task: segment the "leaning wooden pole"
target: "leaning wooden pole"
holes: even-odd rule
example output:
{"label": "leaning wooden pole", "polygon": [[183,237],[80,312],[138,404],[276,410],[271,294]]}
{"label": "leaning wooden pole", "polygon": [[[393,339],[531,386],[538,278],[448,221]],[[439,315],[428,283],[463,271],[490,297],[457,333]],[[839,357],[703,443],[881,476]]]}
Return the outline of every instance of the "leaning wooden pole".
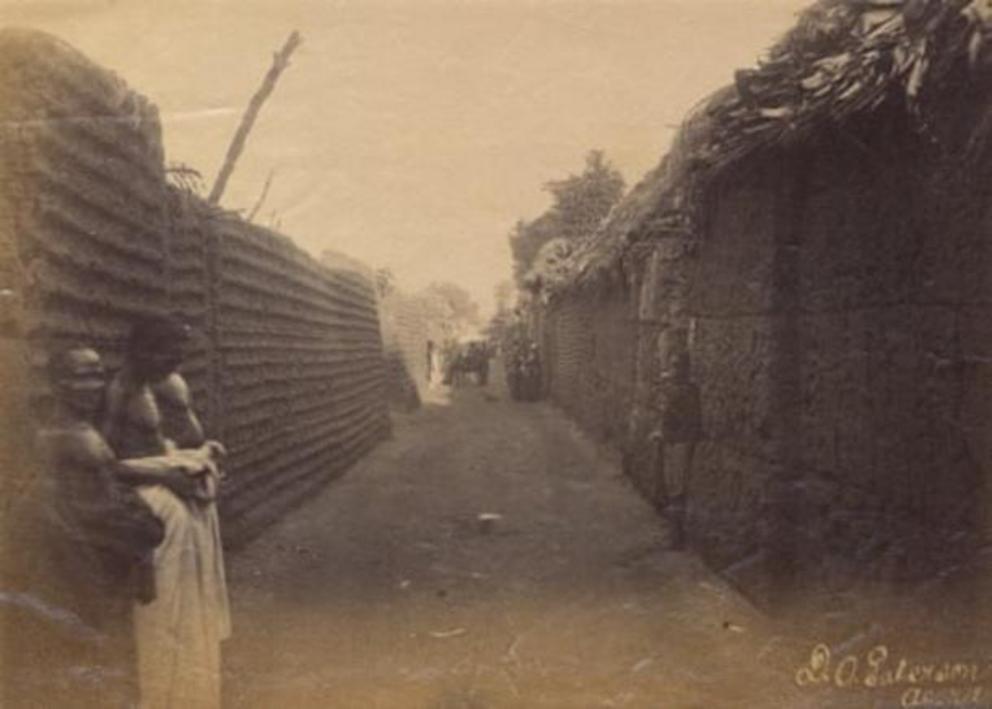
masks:
{"label": "leaning wooden pole", "polygon": [[261,85],[252,98],[243,116],[237,131],[233,138],[224,161],[220,169],[208,199],[210,203],[217,204],[224,191],[229,178],[243,149],[248,135],[264,102],[272,92],[279,77],[289,63],[289,58],[302,41],[298,32],[294,31],[289,37],[281,50],[274,55],[273,62]]}

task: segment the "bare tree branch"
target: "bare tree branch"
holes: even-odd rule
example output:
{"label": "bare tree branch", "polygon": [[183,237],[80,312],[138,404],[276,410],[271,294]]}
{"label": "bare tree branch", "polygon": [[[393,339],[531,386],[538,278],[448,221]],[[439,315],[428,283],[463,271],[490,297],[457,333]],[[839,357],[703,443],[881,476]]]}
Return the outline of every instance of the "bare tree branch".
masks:
{"label": "bare tree branch", "polygon": [[281,73],[289,65],[289,58],[302,41],[298,32],[294,30],[281,50],[274,55],[273,62],[261,85],[249,103],[229,148],[208,199],[210,203],[215,204],[219,202],[236,162],[244,147],[248,135],[264,102],[272,92]]}

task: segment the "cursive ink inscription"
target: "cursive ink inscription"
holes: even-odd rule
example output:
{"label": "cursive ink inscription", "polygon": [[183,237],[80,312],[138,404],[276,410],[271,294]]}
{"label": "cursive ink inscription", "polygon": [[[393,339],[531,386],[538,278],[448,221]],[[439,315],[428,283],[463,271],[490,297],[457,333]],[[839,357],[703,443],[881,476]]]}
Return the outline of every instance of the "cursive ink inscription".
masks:
{"label": "cursive ink inscription", "polygon": [[904,657],[894,659],[886,645],[877,645],[862,654],[848,654],[838,658],[833,657],[830,648],[824,644],[817,644],[813,649],[808,660],[795,672],[795,682],[802,687],[832,687],[840,689],[879,690],[891,689],[902,692],[900,705],[906,708],[943,707],[974,708],[989,706],[990,691],[983,687],[992,676],[992,664],[961,660],[913,661]]}

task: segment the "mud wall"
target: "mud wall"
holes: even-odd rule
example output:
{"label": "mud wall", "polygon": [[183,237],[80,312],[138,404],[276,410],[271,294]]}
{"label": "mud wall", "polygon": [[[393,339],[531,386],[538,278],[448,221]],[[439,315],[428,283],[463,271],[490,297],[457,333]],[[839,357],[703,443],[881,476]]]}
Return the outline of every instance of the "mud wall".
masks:
{"label": "mud wall", "polygon": [[541,319],[536,337],[542,344],[542,361],[546,390],[555,402],[587,429],[603,440],[618,445],[622,442],[633,393],[634,359],[637,325],[632,309],[631,291],[622,283],[617,282],[601,289],[591,289],[553,303]]}
{"label": "mud wall", "polygon": [[988,533],[987,514],[989,390],[989,323],[988,198],[974,189],[950,142],[937,149],[914,133],[898,111],[890,110],[835,130],[826,130],[806,145],[753,158],[711,184],[705,198],[705,219],[692,256],[672,268],[690,277],[686,314],[692,326],[690,345],[694,375],[701,387],[704,427],[690,490],[690,535],[710,562],[749,589],[764,591],[777,582],[796,579],[826,590],[861,581],[895,583],[927,579],[938,569],[964,564]]}
{"label": "mud wall", "polygon": [[690,329],[689,346],[693,378],[700,387],[703,435],[698,444],[689,489],[688,531],[694,543],[710,563],[751,590],[767,582],[773,558],[782,558],[777,545],[792,539],[784,518],[788,512],[775,507],[782,478],[793,473],[789,442],[795,438],[795,410],[787,407],[795,366],[795,296],[785,285],[793,267],[779,259],[792,252],[786,243],[791,237],[794,176],[780,155],[752,161],[711,187],[706,197],[706,218],[693,248],[661,270],[681,272],[688,282],[682,295]]}
{"label": "mud wall", "polygon": [[[792,449],[785,453],[795,475],[785,483],[799,502],[795,556],[805,576],[865,574],[899,580],[928,578],[936,567],[961,564],[982,540],[983,493],[989,473],[987,400],[989,396],[988,365],[990,304],[988,247],[989,203],[980,170],[969,177],[950,140],[937,152],[902,126],[898,117],[882,114],[850,128],[849,133],[827,132],[800,157],[790,237],[780,245],[782,266],[795,275],[779,279],[779,292],[795,299],[793,322],[780,340],[789,349],[782,374],[794,379],[782,388],[782,415],[792,420]],[[872,145],[873,159],[865,160],[862,145]]]}
{"label": "mud wall", "polygon": [[593,334],[589,325],[590,315],[577,297],[554,302],[540,322],[539,340],[543,346],[542,361],[545,383],[552,399],[575,419],[584,419],[582,405],[586,388],[584,367],[590,360]]}
{"label": "mud wall", "polygon": [[[553,397],[593,434],[612,429],[596,412],[609,412],[627,427],[625,435],[609,435],[623,449],[626,471],[648,497],[657,502],[656,451],[647,436],[658,427],[658,362],[666,333],[685,329],[694,380],[700,386],[703,422],[689,487],[688,530],[691,542],[713,566],[761,599],[786,586],[832,590],[856,582],[913,582],[932,577],[936,569],[963,565],[992,530],[988,506],[992,442],[989,437],[992,329],[988,235],[992,229],[987,164],[952,130],[938,144],[914,132],[898,108],[888,107],[876,115],[824,132],[804,145],[761,152],[709,182],[700,194],[700,218],[694,233],[653,233],[625,257],[634,315],[632,328],[607,330],[604,314],[613,309],[613,323],[621,322],[622,289],[609,288],[570,290],[547,310],[544,336]],[[613,392],[624,392],[623,379],[632,370],[633,396],[597,397],[605,378],[597,346],[609,335],[619,349],[612,354]]]}
{"label": "mud wall", "polygon": [[[0,37],[4,51],[0,55],[3,141],[3,193],[5,273],[16,281],[18,300],[35,314],[32,335],[40,339],[84,337],[108,353],[113,367],[119,364],[117,347],[132,317],[162,308],[166,303],[167,197],[157,111],[110,73],[99,71],[76,52],[56,40],[33,33],[6,30]],[[101,262],[100,278],[92,278],[93,263]]]}
{"label": "mud wall", "polygon": [[[0,32],[0,176],[4,338],[37,376],[48,348],[82,342],[100,349],[112,370],[120,365],[124,340],[131,322],[142,314],[178,312],[195,327],[194,341],[184,368],[210,435],[225,440],[231,451],[230,480],[222,499],[226,533],[231,540],[244,539],[367,451],[388,429],[378,317],[372,283],[358,275],[321,266],[285,238],[212,207],[167,181],[156,110],[115,76],[93,65],[67,45],[37,32]],[[26,400],[39,398],[40,376],[6,382]]]}
{"label": "mud wall", "polygon": [[357,460],[388,431],[380,335],[374,291],[370,282],[356,273],[329,271],[281,236],[230,218],[216,224],[214,341],[219,349],[217,383],[222,410],[217,430],[232,447],[231,465],[238,472],[224,506],[229,518],[250,529],[266,521]]}
{"label": "mud wall", "polygon": [[432,321],[426,304],[422,298],[393,289],[380,300],[380,313],[389,402],[401,408],[410,409],[418,407],[429,384],[428,377],[427,352],[428,341],[433,341],[436,347],[441,347],[444,336],[439,324]]}

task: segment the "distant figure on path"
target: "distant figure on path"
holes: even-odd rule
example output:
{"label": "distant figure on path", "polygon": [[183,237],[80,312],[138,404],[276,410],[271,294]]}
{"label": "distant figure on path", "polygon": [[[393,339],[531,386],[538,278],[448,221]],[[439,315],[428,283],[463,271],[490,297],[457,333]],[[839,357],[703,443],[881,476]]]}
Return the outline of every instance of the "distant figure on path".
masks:
{"label": "distant figure on path", "polygon": [[522,400],[534,402],[542,398],[543,388],[540,354],[537,343],[529,342],[526,347],[522,357],[521,370],[521,377],[523,393]]}
{"label": "distant figure on path", "polygon": [[217,509],[214,501],[220,473],[216,461],[224,452],[220,443],[205,440],[201,425],[193,409],[187,384],[177,370],[183,359],[183,348],[189,336],[186,327],[171,318],[155,317],[137,322],[130,335],[125,365],[109,387],[105,429],[108,440],[121,457],[133,458],[165,454],[188,465],[189,475],[177,478],[151,466],[130,466],[126,477],[165,525],[165,538],[154,554],[156,600],[134,610],[142,709],[215,709],[220,706],[221,641],[230,636],[230,619]]}
{"label": "distant figure on path", "polygon": [[427,340],[426,347],[426,379],[428,384],[432,385],[433,383],[434,362],[435,352],[435,346],[433,340]]}
{"label": "distant figure on path", "polygon": [[480,386],[487,386],[489,377],[490,358],[491,354],[488,343],[480,343],[478,346],[478,363],[477,368]]}
{"label": "distant figure on path", "polygon": [[666,516],[671,526],[673,548],[679,549],[684,546],[687,491],[692,472],[696,445],[701,436],[702,424],[699,386],[693,381],[685,331],[677,330],[663,340],[661,351],[660,394],[660,428],[652,435],[658,446],[658,480],[662,489]]}

